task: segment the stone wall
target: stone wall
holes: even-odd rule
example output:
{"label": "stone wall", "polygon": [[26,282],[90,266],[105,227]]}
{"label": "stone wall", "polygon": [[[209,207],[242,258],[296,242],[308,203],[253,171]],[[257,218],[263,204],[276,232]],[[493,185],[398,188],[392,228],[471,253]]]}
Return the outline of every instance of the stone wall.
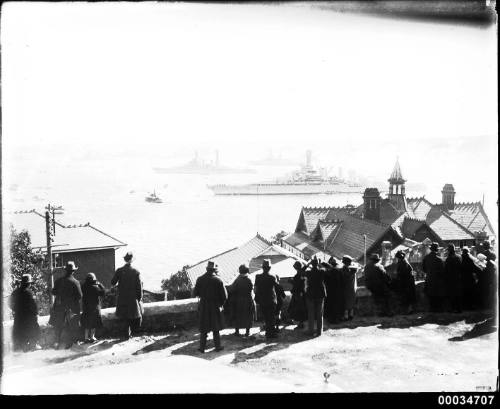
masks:
{"label": "stone wall", "polygon": [[[198,302],[196,298],[157,302],[144,304],[144,309],[143,322],[139,333],[149,333],[181,329],[196,328],[198,321]],[[120,336],[121,330],[121,322],[115,315],[115,308],[108,308],[102,310],[103,327],[97,333],[97,337],[116,337]],[[357,297],[355,315],[360,316],[367,316],[374,315],[376,310],[370,292],[364,287],[357,288]],[[55,340],[53,330],[48,324],[49,316],[43,316],[38,319],[42,333],[40,344],[45,347],[53,344]],[[423,282],[417,282],[417,311],[425,311],[427,308],[427,303],[423,293]],[[11,350],[10,336],[12,325],[12,321],[4,321],[5,346],[6,350]],[[283,308],[283,320],[287,319],[286,312],[291,296],[289,292],[286,292],[287,296]],[[396,305],[397,301],[395,298],[391,301]]]}

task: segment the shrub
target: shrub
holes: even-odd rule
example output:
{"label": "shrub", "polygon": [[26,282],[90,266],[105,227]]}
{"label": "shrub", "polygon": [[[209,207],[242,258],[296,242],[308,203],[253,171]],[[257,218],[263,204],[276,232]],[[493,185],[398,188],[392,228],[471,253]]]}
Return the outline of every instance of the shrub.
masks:
{"label": "shrub", "polygon": [[10,284],[12,291],[18,286],[23,274],[30,274],[32,277],[31,291],[32,290],[36,299],[40,315],[46,315],[50,310],[50,297],[48,292],[48,288],[45,276],[42,269],[44,258],[43,254],[39,251],[34,251],[31,247],[31,239],[28,231],[24,230],[18,233],[15,229],[11,228],[10,245]]}
{"label": "shrub", "polygon": [[169,296],[168,298],[171,299],[170,297],[173,296],[173,299],[181,299],[190,298],[192,289],[192,287],[187,274],[188,265],[185,265],[182,269],[173,274],[167,279],[163,279],[161,283],[161,287],[163,290],[168,292]]}

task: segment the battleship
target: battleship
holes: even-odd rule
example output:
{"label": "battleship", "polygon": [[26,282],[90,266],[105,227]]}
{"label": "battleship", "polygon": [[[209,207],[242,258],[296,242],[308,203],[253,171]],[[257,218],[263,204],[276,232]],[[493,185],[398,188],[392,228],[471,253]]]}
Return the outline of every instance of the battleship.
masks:
{"label": "battleship", "polygon": [[195,156],[191,161],[184,165],[175,167],[164,168],[154,167],[153,169],[156,173],[173,174],[201,174],[205,175],[216,174],[233,174],[252,173],[256,173],[256,169],[238,168],[233,168],[220,165],[219,160],[219,153],[216,151],[215,163],[211,162],[208,163],[198,157],[198,153],[195,151]]}
{"label": "battleship", "polygon": [[346,181],[340,178],[333,176],[328,176],[325,169],[315,170],[311,163],[311,151],[307,151],[306,156],[306,164],[296,171],[289,177],[269,183],[258,183],[239,185],[228,185],[224,184],[212,185],[206,186],[217,195],[282,195],[325,194],[348,193],[362,193],[365,187],[360,184]]}

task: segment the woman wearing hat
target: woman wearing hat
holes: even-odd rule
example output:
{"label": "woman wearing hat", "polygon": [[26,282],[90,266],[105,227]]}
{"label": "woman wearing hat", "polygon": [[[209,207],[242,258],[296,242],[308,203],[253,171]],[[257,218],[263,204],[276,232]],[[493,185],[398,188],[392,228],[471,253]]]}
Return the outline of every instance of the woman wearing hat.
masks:
{"label": "woman wearing hat", "polygon": [[105,295],[105,290],[102,284],[97,281],[95,274],[89,272],[82,287],[83,298],[82,299],[82,309],[81,324],[85,332],[85,342],[90,343],[96,342],[95,334],[96,328],[102,328],[102,324],[100,298]]}
{"label": "woman wearing hat", "polygon": [[21,350],[25,351],[39,348],[37,343],[40,333],[39,325],[37,320],[38,316],[38,308],[33,294],[30,288],[32,282],[31,275],[25,273],[22,277],[19,287],[14,290],[11,296],[11,307],[14,316],[13,333],[14,350]]}
{"label": "woman wearing hat", "polygon": [[65,344],[66,348],[70,348],[74,342],[76,342],[79,336],[80,302],[82,295],[80,283],[74,278],[73,273],[78,269],[73,261],[69,261],[65,267],[65,276],[60,278],[55,281],[53,291],[55,298],[54,304],[49,323],[55,327],[56,333],[56,347],[60,346],[62,339],[63,333],[65,333],[66,342]]}
{"label": "woman wearing hat", "polygon": [[242,328],[246,328],[245,337],[249,337],[255,314],[255,305],[253,297],[253,284],[248,275],[249,273],[249,268],[245,265],[239,265],[239,275],[229,287],[228,292],[231,297],[230,308],[236,336],[240,336],[239,329]]}
{"label": "woman wearing hat", "polygon": [[406,255],[404,251],[400,250],[394,255],[398,260],[396,270],[396,277],[398,285],[398,291],[402,310],[404,314],[409,314],[413,312],[416,301],[416,295],[415,280],[413,274],[413,269],[410,263],[406,259]]}
{"label": "woman wearing hat", "polygon": [[289,318],[297,322],[297,328],[300,329],[304,328],[304,323],[307,319],[307,309],[305,295],[305,266],[298,260],[292,265],[296,272],[295,276],[289,280],[292,285],[291,294],[291,298],[288,309]]}
{"label": "woman wearing hat", "polygon": [[341,270],[342,272],[343,292],[344,306],[344,310],[343,321],[352,320],[354,315],[354,308],[356,300],[356,295],[357,283],[356,278],[357,268],[352,265],[353,260],[350,256],[346,255],[342,259],[343,266]]}

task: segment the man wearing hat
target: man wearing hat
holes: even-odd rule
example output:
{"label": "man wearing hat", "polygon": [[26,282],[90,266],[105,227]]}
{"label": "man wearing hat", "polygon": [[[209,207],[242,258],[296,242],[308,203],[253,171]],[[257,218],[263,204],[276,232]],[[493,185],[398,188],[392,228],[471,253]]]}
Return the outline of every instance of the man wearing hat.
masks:
{"label": "man wearing hat", "polygon": [[396,268],[397,290],[399,294],[401,307],[404,314],[409,314],[413,312],[413,307],[416,302],[416,295],[415,280],[413,274],[413,269],[410,263],[406,259],[406,255],[404,251],[400,250],[396,252],[395,256],[398,261]]}
{"label": "man wearing hat", "polygon": [[261,274],[257,274],[255,278],[255,301],[259,306],[265,322],[266,338],[276,338],[277,336],[275,317],[275,314],[277,306],[277,296],[276,289],[278,284],[277,277],[269,273],[271,268],[271,263],[269,259],[264,259],[262,265],[263,272]]}
{"label": "man wearing hat", "polygon": [[458,313],[462,312],[462,288],[461,265],[461,258],[456,254],[455,247],[452,243],[447,246],[447,257],[445,261],[445,282],[447,297],[449,301],[449,307],[451,312]]}
{"label": "man wearing hat", "polygon": [[140,276],[140,272],[131,265],[134,257],[132,252],[127,252],[124,257],[125,265],[117,269],[114,276],[111,281],[112,286],[118,285],[118,295],[115,315],[122,319],[124,324],[124,339],[129,339],[134,332],[141,326],[143,310],[142,303],[143,292],[142,281]]}
{"label": "man wearing hat", "polygon": [[206,273],[199,277],[196,282],[193,293],[194,297],[199,297],[199,303],[198,307],[199,317],[200,343],[199,352],[204,353],[205,351],[208,332],[213,332],[213,338],[215,346],[215,350],[219,351],[223,349],[220,342],[220,330],[223,329],[223,321],[222,308],[227,299],[227,292],[223,282],[216,274],[216,268],[213,261],[209,261],[206,268]]}
{"label": "man wearing hat", "polygon": [[11,307],[14,316],[13,331],[13,339],[14,349],[26,351],[41,348],[36,344],[40,334],[39,324],[37,320],[38,316],[38,308],[33,294],[30,288],[32,281],[31,275],[25,273],[22,277],[19,287],[15,289],[11,295]]}
{"label": "man wearing hat", "polygon": [[80,310],[81,312],[80,302],[82,298],[82,292],[80,284],[73,275],[78,269],[73,261],[68,261],[65,267],[65,275],[55,281],[52,292],[55,297],[54,304],[49,323],[55,327],[56,333],[56,347],[60,346],[64,331],[65,337],[65,347],[69,348],[79,339],[79,332]]}
{"label": "man wearing hat", "polygon": [[438,243],[435,242],[430,245],[430,253],[425,256],[422,262],[422,268],[426,275],[425,284],[425,292],[428,298],[431,312],[438,312],[442,310],[443,300],[446,295],[445,278],[445,273],[443,260],[439,257],[438,253],[439,247]]}
{"label": "man wearing hat", "polygon": [[348,255],[344,255],[342,259],[343,265],[341,269],[342,276],[343,292],[344,312],[343,319],[344,321],[348,320],[352,320],[354,315],[354,308],[356,301],[356,297],[357,281],[356,277],[357,269],[353,264],[353,259]]}
{"label": "man wearing hat", "polygon": [[[306,271],[306,288],[305,292],[308,315],[308,334],[311,335],[321,336],[323,329],[324,300],[326,296],[325,277],[324,269],[318,267],[319,262],[315,255],[311,261],[311,268]],[[316,332],[314,326],[315,322],[316,324]]]}
{"label": "man wearing hat", "polygon": [[344,315],[343,284],[342,271],[338,265],[337,260],[332,256],[328,261],[328,263],[322,263],[325,269],[325,280],[326,294],[324,310],[325,308],[325,316],[330,324],[336,324],[340,322]]}
{"label": "man wearing hat", "polygon": [[371,292],[376,306],[378,310],[378,315],[383,316],[393,316],[390,306],[390,291],[389,287],[391,279],[382,265],[379,263],[381,259],[378,254],[374,253],[369,258],[364,271],[366,288]]}

